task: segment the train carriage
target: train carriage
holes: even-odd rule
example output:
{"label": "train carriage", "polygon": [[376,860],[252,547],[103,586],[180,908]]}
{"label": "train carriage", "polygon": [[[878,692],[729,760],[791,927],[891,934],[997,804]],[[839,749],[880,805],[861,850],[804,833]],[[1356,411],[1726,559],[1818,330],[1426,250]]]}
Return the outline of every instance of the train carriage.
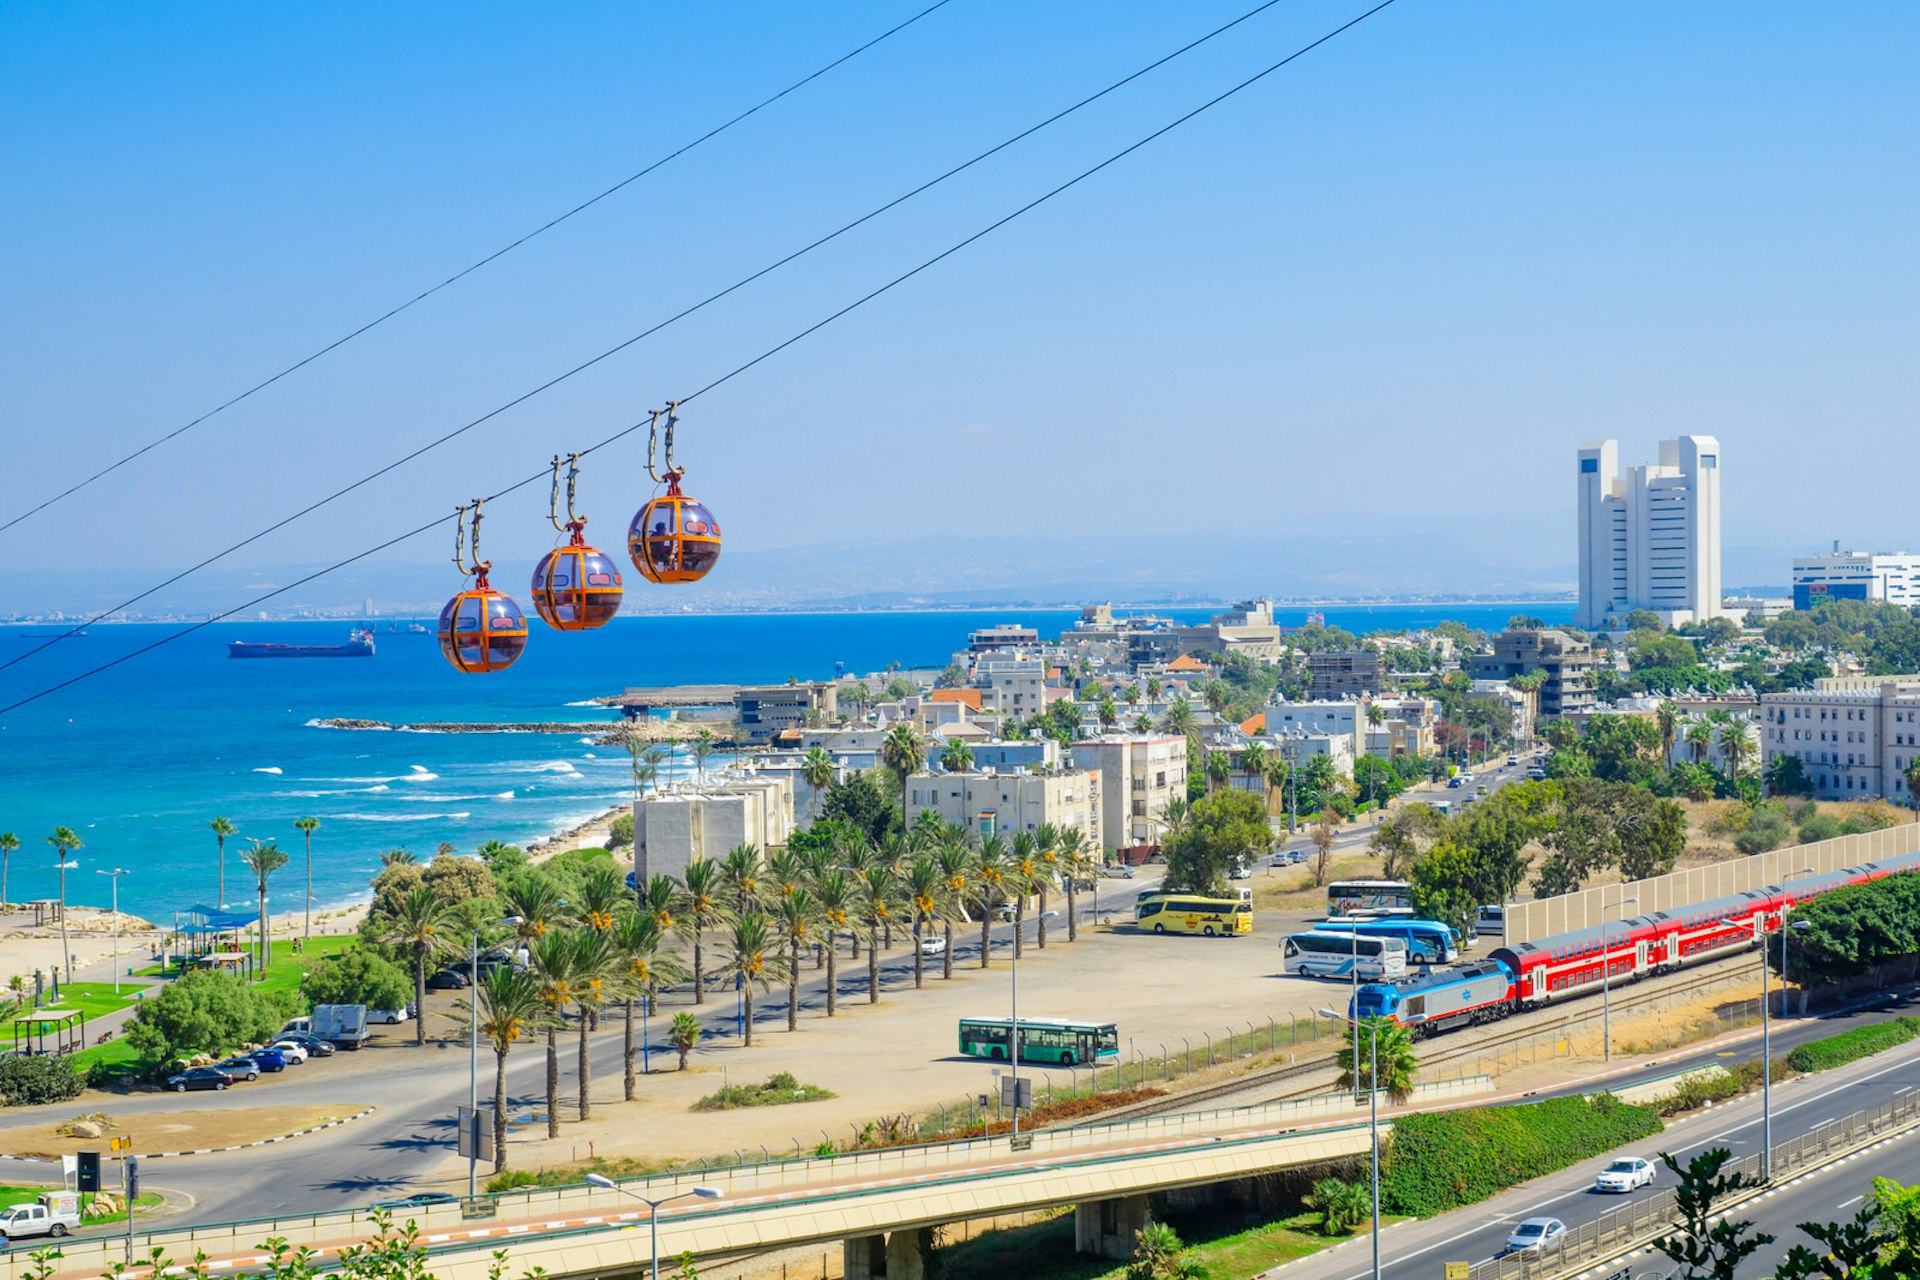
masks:
{"label": "train carriage", "polygon": [[1358,1017],[1386,1017],[1413,1030],[1416,1036],[1503,1017],[1514,1008],[1512,977],[1508,966],[1489,959],[1401,984],[1368,984],[1360,989],[1349,1012]]}

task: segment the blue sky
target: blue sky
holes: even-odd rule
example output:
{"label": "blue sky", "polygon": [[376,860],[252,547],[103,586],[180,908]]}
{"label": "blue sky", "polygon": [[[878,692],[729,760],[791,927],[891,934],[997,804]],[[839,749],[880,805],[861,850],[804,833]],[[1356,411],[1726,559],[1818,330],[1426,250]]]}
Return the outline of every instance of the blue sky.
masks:
{"label": "blue sky", "polygon": [[[1610,434],[1638,461],[1665,435],[1704,430],[1722,438],[1729,543],[1913,545],[1916,117],[1920,11],[1908,4],[1399,3],[1297,64],[701,401],[682,423],[681,457],[737,549],[1036,530],[1098,537],[1171,525],[1187,542],[1468,515],[1572,551],[1572,457],[1581,439]],[[7,517],[87,465],[169,430],[924,6],[903,4],[261,6],[12,3],[0,8],[0,297],[0,511]],[[938,13],[528,247],[1,539],[12,565],[173,567],[523,391],[1252,5],[953,1]],[[1284,4],[1043,135],[243,554],[242,565],[321,560],[355,551],[526,474],[734,366],[1367,7],[1303,0]],[[639,442],[588,462],[581,504],[610,544],[647,491]],[[491,512],[489,553],[524,558],[550,543],[543,488]],[[435,535],[394,554],[429,561],[451,550]]]}

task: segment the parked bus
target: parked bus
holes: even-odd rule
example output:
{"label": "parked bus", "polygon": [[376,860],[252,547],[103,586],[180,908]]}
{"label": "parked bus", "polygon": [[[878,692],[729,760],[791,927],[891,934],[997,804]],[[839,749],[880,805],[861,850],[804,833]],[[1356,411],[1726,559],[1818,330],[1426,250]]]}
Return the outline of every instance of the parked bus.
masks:
{"label": "parked bus", "polygon": [[1409,883],[1402,881],[1376,880],[1332,882],[1327,887],[1327,915],[1342,916],[1383,909],[1412,909],[1412,905]]}
{"label": "parked bus", "polygon": [[[1022,1061],[1072,1065],[1116,1060],[1118,1056],[1116,1027],[1113,1023],[1087,1022],[1068,1019],[1038,1017],[1019,1019],[1020,1057]],[[1006,1018],[965,1018],[959,1021],[959,1052],[971,1056],[1007,1060],[1012,1023]]]}
{"label": "parked bus", "polygon": [[1331,919],[1317,926],[1318,931],[1327,932],[1354,931],[1364,936],[1401,938],[1407,945],[1407,963],[1417,965],[1449,964],[1458,959],[1461,949],[1461,937],[1451,926],[1439,921],[1393,918],[1373,919],[1350,917],[1343,919]]}
{"label": "parked bus", "polygon": [[1240,898],[1220,898],[1175,894],[1150,898],[1139,903],[1136,909],[1136,927],[1158,933],[1202,934],[1206,936],[1231,936],[1251,933],[1252,927],[1252,906],[1250,901]]}
{"label": "parked bus", "polygon": [[1379,981],[1406,976],[1407,946],[1402,939],[1373,937],[1337,932],[1309,932],[1287,936],[1282,940],[1283,972],[1314,976],[1352,978],[1357,967],[1359,981]]}

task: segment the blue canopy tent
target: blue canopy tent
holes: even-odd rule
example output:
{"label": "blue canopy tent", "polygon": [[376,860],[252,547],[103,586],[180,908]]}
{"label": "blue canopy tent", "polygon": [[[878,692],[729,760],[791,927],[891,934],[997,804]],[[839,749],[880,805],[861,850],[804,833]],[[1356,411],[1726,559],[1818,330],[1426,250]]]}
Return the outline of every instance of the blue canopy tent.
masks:
{"label": "blue canopy tent", "polygon": [[177,950],[175,957],[183,967],[208,967],[251,973],[256,960],[244,950],[244,932],[259,921],[258,912],[235,912],[202,904],[196,904],[175,914],[174,938]]}

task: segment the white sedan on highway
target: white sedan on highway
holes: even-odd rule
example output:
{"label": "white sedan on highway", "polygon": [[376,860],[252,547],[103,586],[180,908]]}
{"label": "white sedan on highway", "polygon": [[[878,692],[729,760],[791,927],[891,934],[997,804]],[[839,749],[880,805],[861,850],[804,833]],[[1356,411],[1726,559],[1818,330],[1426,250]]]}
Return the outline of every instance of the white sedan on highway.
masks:
{"label": "white sedan on highway", "polygon": [[1652,1184],[1657,1167],[1646,1159],[1634,1157],[1615,1159],[1597,1176],[1594,1191],[1608,1193],[1627,1193]]}

